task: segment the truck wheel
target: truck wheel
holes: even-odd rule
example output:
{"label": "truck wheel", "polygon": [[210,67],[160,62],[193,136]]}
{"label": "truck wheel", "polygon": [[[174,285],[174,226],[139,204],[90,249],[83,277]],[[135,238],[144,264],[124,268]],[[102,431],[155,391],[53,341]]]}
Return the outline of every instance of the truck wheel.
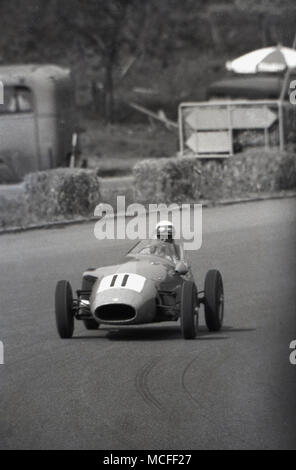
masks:
{"label": "truck wheel", "polygon": [[185,281],[183,284],[181,294],[181,328],[184,339],[193,339],[196,337],[198,320],[197,301],[197,293],[196,288],[194,282],[190,281]]}
{"label": "truck wheel", "polygon": [[62,339],[67,339],[72,338],[74,330],[73,300],[72,289],[70,283],[67,281],[59,281],[57,284],[55,294],[55,307],[56,321],[57,329],[59,334]]}
{"label": "truck wheel", "polygon": [[205,319],[207,327],[209,331],[218,331],[222,328],[224,313],[224,295],[223,282],[221,274],[218,270],[209,270],[206,276],[204,289],[205,293]]}
{"label": "truck wheel", "polygon": [[85,319],[87,320],[83,320],[84,325],[87,330],[98,330],[99,328],[99,323],[97,323],[97,321],[93,319]]}

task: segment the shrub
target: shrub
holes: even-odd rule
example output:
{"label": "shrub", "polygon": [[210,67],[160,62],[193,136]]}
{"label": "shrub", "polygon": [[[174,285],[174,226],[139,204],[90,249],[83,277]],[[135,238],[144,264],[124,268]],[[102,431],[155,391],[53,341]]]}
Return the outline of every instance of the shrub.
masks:
{"label": "shrub", "polygon": [[4,229],[8,227],[21,227],[26,225],[30,223],[30,218],[27,213],[27,205],[24,198],[19,196],[14,199],[8,199],[3,196],[0,196],[0,229]]}
{"label": "shrub", "polygon": [[148,160],[140,162],[134,167],[135,187],[135,197],[137,202],[148,203],[164,202],[168,203],[177,202],[175,203],[189,202],[201,200],[214,200],[243,196],[251,193],[276,191],[296,188],[296,164],[294,151],[281,153],[274,151],[266,152],[257,150],[245,152],[223,160],[204,160],[193,157],[180,157],[168,159]]}
{"label": "shrub", "polygon": [[60,220],[92,216],[95,208],[101,201],[100,188],[99,179],[94,171],[78,169],[57,169],[29,174],[24,178],[25,193],[13,199],[8,199],[3,196],[0,197],[0,228],[15,227],[25,227],[34,224],[52,222]]}
{"label": "shrub", "polygon": [[28,174],[24,179],[26,200],[28,211],[36,221],[44,220],[48,221],[63,218],[72,218],[76,216],[88,216],[92,214],[95,207],[100,201],[100,190],[99,179],[94,171],[78,169],[61,168],[52,170]]}
{"label": "shrub", "polygon": [[168,201],[181,202],[184,200],[193,200],[199,197],[197,180],[199,180],[198,169],[198,161],[194,158],[187,157],[182,159],[174,158],[151,159],[140,162],[134,167],[135,189],[135,198],[137,202],[145,202],[152,203]]}

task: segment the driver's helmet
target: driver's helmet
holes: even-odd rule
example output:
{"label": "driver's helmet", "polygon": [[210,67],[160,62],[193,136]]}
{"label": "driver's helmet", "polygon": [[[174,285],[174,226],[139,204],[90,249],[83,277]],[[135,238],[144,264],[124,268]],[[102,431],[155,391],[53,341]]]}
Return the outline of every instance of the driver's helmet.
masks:
{"label": "driver's helmet", "polygon": [[175,231],[173,224],[169,221],[162,221],[157,224],[156,229],[156,233],[157,239],[167,241],[171,241],[174,239]]}

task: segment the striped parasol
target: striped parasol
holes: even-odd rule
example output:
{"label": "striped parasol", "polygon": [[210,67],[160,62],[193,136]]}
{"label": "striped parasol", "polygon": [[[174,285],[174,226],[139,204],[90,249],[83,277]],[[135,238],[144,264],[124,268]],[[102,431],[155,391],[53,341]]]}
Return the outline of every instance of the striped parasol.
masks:
{"label": "striped parasol", "polygon": [[252,74],[265,72],[270,73],[282,72],[289,70],[296,69],[296,51],[293,49],[278,45],[278,46],[259,49],[244,55],[232,61],[226,62],[226,68],[231,71],[242,74]]}

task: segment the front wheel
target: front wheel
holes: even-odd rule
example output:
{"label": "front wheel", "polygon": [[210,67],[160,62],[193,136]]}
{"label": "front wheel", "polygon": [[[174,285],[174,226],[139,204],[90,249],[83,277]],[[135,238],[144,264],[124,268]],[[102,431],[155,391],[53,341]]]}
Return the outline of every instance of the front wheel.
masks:
{"label": "front wheel", "polygon": [[223,282],[221,274],[218,270],[210,270],[206,275],[204,291],[205,291],[205,319],[207,327],[209,331],[219,331],[222,327],[224,315],[224,293]]}
{"label": "front wheel", "polygon": [[62,339],[67,339],[72,338],[74,330],[73,300],[72,288],[68,281],[59,281],[57,284],[55,294],[55,308],[56,322],[57,328],[59,335]]}
{"label": "front wheel", "polygon": [[194,283],[190,281],[185,281],[183,284],[181,294],[181,326],[182,334],[184,339],[193,339],[196,337],[198,322],[198,312],[197,291]]}

